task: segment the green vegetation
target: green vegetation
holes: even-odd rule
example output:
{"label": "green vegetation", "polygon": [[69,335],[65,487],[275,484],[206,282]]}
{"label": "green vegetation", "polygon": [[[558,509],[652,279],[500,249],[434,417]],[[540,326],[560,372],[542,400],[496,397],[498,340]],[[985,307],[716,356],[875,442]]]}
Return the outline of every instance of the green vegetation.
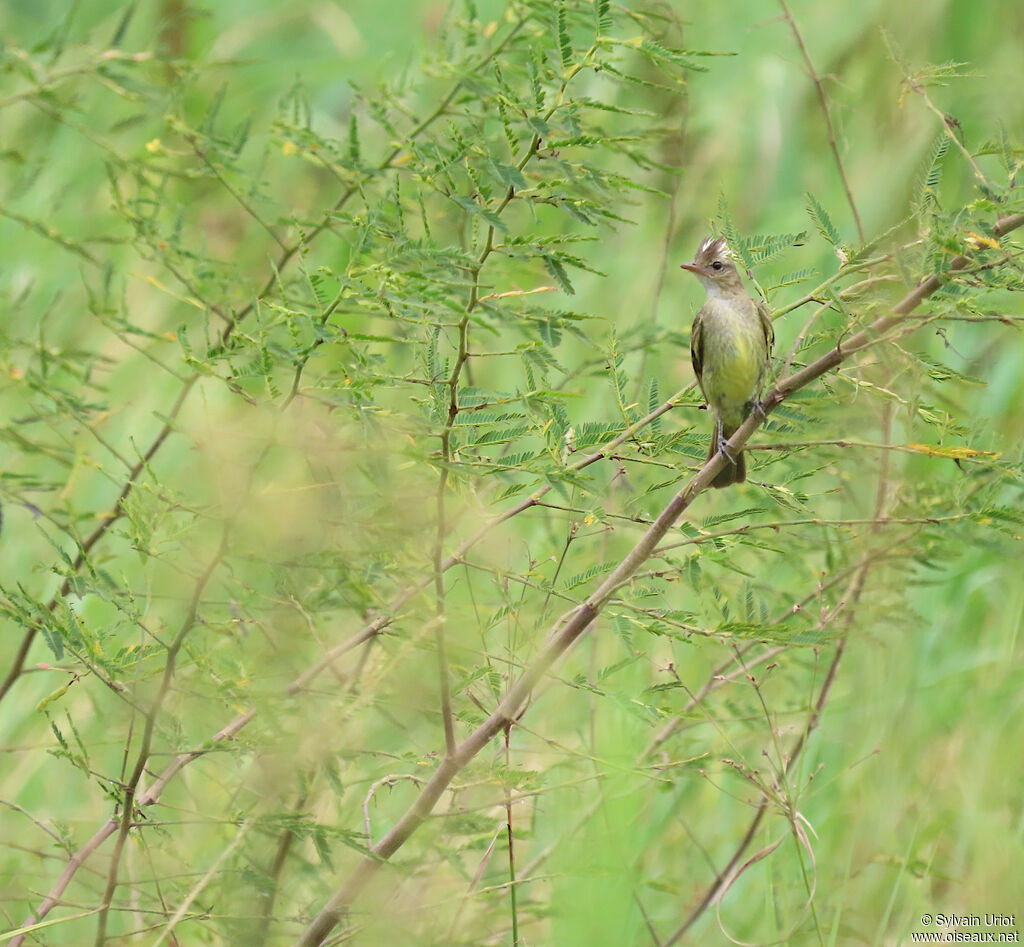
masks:
{"label": "green vegetation", "polygon": [[[1024,743],[1021,619],[1024,198],[1019,3],[777,5],[439,0],[118,4],[8,3],[0,87],[0,431],[1,439],[0,887],[8,944],[85,944],[902,944],[926,914],[1021,914],[1024,825],[1017,754]],[[705,492],[719,460],[701,469],[711,430],[689,367],[689,334],[701,287],[677,268],[711,230],[724,234],[775,317],[774,389],[736,437],[747,440],[748,483]]]}

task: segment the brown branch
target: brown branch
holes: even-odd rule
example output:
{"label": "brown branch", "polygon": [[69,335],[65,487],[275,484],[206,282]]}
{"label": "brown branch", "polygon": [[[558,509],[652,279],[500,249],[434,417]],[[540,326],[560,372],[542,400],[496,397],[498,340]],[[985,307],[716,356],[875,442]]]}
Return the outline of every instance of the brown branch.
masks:
{"label": "brown branch", "polygon": [[[513,826],[513,800],[511,788],[506,785],[505,790],[505,808],[508,851],[510,910],[513,947],[520,947],[521,942],[519,932],[517,898],[518,885],[516,872],[515,849],[515,838]],[[507,726],[504,731],[505,765],[511,771],[510,740],[511,726]]]}
{"label": "brown branch", "polygon": [[[852,354],[869,346],[887,331],[900,323],[926,299],[932,295],[943,285],[944,277],[933,274],[924,280],[892,308],[892,315],[880,317],[869,326],[838,345],[829,353],[797,372],[781,380],[765,400],[765,412],[770,411],[783,402],[789,395],[837,366]],[[999,219],[992,229],[997,238],[1024,226],[1024,214],[1015,214]],[[730,444],[731,449],[741,447],[760,423],[760,419],[755,413],[737,432]],[[948,272],[954,273],[965,268],[971,261],[967,256],[958,255],[949,263]]]}
{"label": "brown branch", "polygon": [[149,762],[156,722],[173,682],[178,656],[188,635],[196,624],[202,594],[225,554],[229,529],[226,525],[217,550],[206,568],[198,578],[185,616],[176,635],[167,648],[167,655],[159,687],[146,716],[140,746],[131,776],[123,786],[124,794],[119,830],[109,868],[107,882],[99,915],[95,940],[96,947],[103,947],[106,941],[106,930],[110,909],[117,886],[121,856],[130,830],[136,818],[135,798],[139,784]]}
{"label": "brown branch", "polygon": [[[664,742],[677,731],[689,713],[700,705],[708,695],[741,677],[749,677],[756,666],[766,663],[787,650],[785,645],[770,646],[752,657],[746,657],[757,646],[755,641],[736,649],[728,660],[712,669],[699,689],[693,692],[687,690],[688,700],[667,725],[654,736],[637,758],[638,765],[650,763],[654,755]],[[886,557],[880,552],[868,552],[856,563],[836,575],[828,584],[848,578],[861,570],[865,563],[875,563]],[[789,607],[769,623],[776,626],[797,612],[812,599],[819,597],[826,586],[820,586],[802,598],[795,607]],[[520,883],[532,877],[539,867],[551,855],[555,847],[553,843],[537,854],[520,874]],[[573,833],[591,819],[599,806],[599,801],[581,812],[569,832]],[[876,521],[868,519],[860,522],[882,524],[896,521],[884,517]],[[832,620],[840,611],[834,608],[823,624]],[[654,762],[652,769],[663,769],[662,765]],[[902,545],[902,538],[891,545]],[[919,523],[924,521],[912,520],[908,522]],[[748,830],[751,840],[754,833]],[[533,794],[525,793],[520,798]],[[450,932],[456,929],[453,923]],[[845,602],[845,595],[839,603]],[[749,839],[743,847],[749,846]],[[855,587],[852,581],[849,588]],[[519,721],[518,726],[525,726]]]}
{"label": "brown branch", "polygon": [[[188,393],[200,376],[196,373],[185,382],[176,400],[166,416],[166,421],[146,452],[132,468],[116,500],[108,512],[102,518],[100,523],[82,543],[69,571],[75,576],[85,563],[89,553],[96,544],[124,514],[123,502],[131,492],[136,482],[172,431],[174,421],[181,410]],[[6,676],[0,686],[1,701],[22,673],[29,649],[38,631],[38,627],[30,627],[24,635]],[[69,575],[61,585],[58,591],[48,602],[45,610],[51,613],[70,591],[72,580]]]}
{"label": "brown branch", "polygon": [[[453,755],[456,747],[445,636],[446,604],[444,542],[447,530],[446,503],[450,466],[452,462],[451,439],[460,409],[459,398],[459,383],[464,370],[469,371],[469,326],[471,317],[480,300],[480,273],[494,251],[495,225],[488,226],[485,244],[472,271],[472,283],[465,311],[458,325],[458,344],[455,362],[445,383],[449,390],[448,416],[440,435],[442,460],[436,493],[436,529],[432,555],[435,598],[435,639],[439,669],[441,710],[447,756]],[[541,142],[541,136],[535,133],[516,167],[521,173],[536,154]],[[493,213],[496,217],[500,216],[513,200],[515,192],[510,184]],[[550,119],[558,107],[557,103],[544,114],[545,122]],[[568,79],[562,82],[558,96],[560,104]]]}
{"label": "brown branch", "polygon": [[[321,944],[386,860],[405,844],[428,817],[453,778],[505,727],[514,724],[517,715],[539,681],[591,625],[618,588],[627,582],[653,553],[664,536],[727,462],[720,451],[678,492],[629,553],[591,595],[553,628],[544,647],[511,686],[493,713],[457,746],[455,753],[445,757],[414,802],[390,830],[359,863],[296,942],[299,947],[311,947]],[[790,395],[832,369],[900,321],[942,285],[942,279],[934,274],[923,281],[892,309],[892,315],[878,318],[868,327],[800,371],[779,381],[765,400],[765,415],[785,401]],[[797,743],[797,753],[817,721],[832,684],[843,648],[840,644],[806,732]],[[734,456],[765,419],[754,411],[729,441],[728,449]],[[999,220],[993,229],[998,237],[1024,224],[1024,213]],[[957,256],[949,266],[954,273],[968,264],[967,257]]]}
{"label": "brown branch", "polygon": [[[726,887],[731,883],[746,851],[760,827],[769,806],[769,796],[762,796],[755,814],[729,861],[706,891],[701,900],[684,922],[662,943],[667,947],[679,941]],[[787,774],[801,753],[810,735],[817,726],[831,690],[845,649],[846,636],[840,639],[817,700],[807,725],[790,752],[784,770]]]}
{"label": "brown branch", "polygon": [[860,243],[863,245],[866,241],[861,221],[838,148],[834,128],[832,123],[827,99],[821,79],[817,73],[796,23],[785,1],[779,0],[785,18],[793,34],[815,87],[825,122],[828,140],[855,223]]}
{"label": "brown branch", "polygon": [[[262,900],[260,908],[260,918],[254,938],[255,947],[263,947],[267,940],[274,917],[274,908],[280,888],[280,877],[292,847],[297,837],[294,829],[286,828],[281,834],[275,854],[267,873],[270,885]],[[305,807],[308,797],[308,789],[303,789],[291,811],[298,812]]]}
{"label": "brown branch", "polygon": [[[23,923],[22,928],[30,928],[39,923],[58,905],[63,894],[78,871],[98,848],[117,831],[119,820],[115,817],[110,817],[90,840],[73,854],[58,880],[48,893],[36,911]],[[136,805],[140,810],[158,801],[165,787],[184,766],[212,751],[215,745],[230,740],[255,717],[255,711],[250,711],[237,717],[210,739],[210,746],[178,754],[172,762],[137,800]],[[23,947],[27,932],[22,931],[12,938],[10,947]]]}

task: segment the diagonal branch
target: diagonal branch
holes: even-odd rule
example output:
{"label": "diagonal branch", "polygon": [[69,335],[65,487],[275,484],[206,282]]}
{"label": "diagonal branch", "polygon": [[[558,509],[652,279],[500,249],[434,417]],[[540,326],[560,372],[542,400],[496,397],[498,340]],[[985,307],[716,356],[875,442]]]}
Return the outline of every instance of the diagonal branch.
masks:
{"label": "diagonal branch", "polygon": [[[378,859],[389,857],[426,818],[446,785],[457,773],[464,763],[447,767],[442,764],[443,773],[439,770],[423,792],[430,790],[432,799],[422,796],[412,808],[423,814],[411,828],[406,824],[405,836],[396,845],[391,836],[398,826],[374,848],[374,857],[363,859],[346,886],[354,897],[370,879],[379,864]],[[22,947],[28,929],[39,923],[60,903],[60,899],[79,869],[118,828],[119,820],[112,816],[94,835],[89,841],[74,853],[62,874],[34,914],[27,919],[22,929],[13,932],[12,947]],[[235,718],[211,738],[208,745],[200,749],[180,753],[136,802],[138,808],[148,807],[159,800],[165,788],[185,766],[209,752],[217,745],[231,740],[258,715],[256,710],[248,710]],[[315,665],[293,682],[286,690],[287,694],[294,695],[338,657],[374,636],[388,626],[392,619],[385,615],[372,622],[358,634],[330,651]],[[549,484],[508,510],[482,524],[445,562],[445,568],[458,563],[467,551],[494,528],[533,506],[539,506],[541,499],[551,488]],[[575,470],[582,469],[609,455],[622,443],[672,408],[679,397],[685,393],[685,388],[648,415],[626,429],[609,443],[578,461],[570,469]],[[941,287],[941,279],[930,277],[921,284],[892,311],[904,312],[903,319],[922,301]],[[1024,226],[1024,213],[1000,219],[993,229],[997,237]],[[402,592],[392,607],[397,611],[410,599],[431,583],[432,579],[428,578],[422,584],[409,587]],[[713,676],[725,674],[729,666],[722,666],[694,697],[699,700],[722,683]],[[705,484],[714,476],[712,464],[717,464],[717,459],[707,464],[687,487],[689,491],[699,479]],[[773,647],[739,666],[740,671],[769,659],[777,652]],[[641,758],[647,758],[669,736],[671,730],[660,732]],[[547,651],[539,657],[549,662],[537,671],[534,676],[539,679],[561,653],[550,656]],[[348,902],[336,898],[330,904],[336,903],[334,925]],[[963,257],[957,257],[953,262],[952,269],[962,269],[969,261]],[[391,848],[386,855],[377,850],[388,840]],[[474,755],[487,743],[486,737],[482,742],[474,743]],[[441,777],[446,781],[438,788],[434,785]],[[749,834],[752,839],[758,825],[754,825]],[[459,750],[471,749],[465,742]],[[314,940],[305,940],[301,943],[318,943]],[[824,374],[827,367],[817,374]],[[496,730],[502,730],[503,722]],[[788,395],[783,395],[779,403]]]}
{"label": "diagonal branch", "polygon": [[[543,648],[512,685],[493,713],[440,764],[417,798],[385,836],[357,864],[355,868],[296,942],[297,947],[315,947],[323,942],[385,861],[406,843],[427,818],[454,777],[505,727],[512,725],[534,687],[596,619],[618,588],[625,584],[651,555],[675,522],[727,463],[721,450],[673,498],[635,546],[589,598],[556,625]],[[793,394],[840,364],[900,322],[941,287],[943,279],[934,274],[923,281],[892,309],[892,315],[880,317],[871,325],[797,373],[780,380],[764,401],[765,416]],[[838,647],[809,726],[797,744],[798,752],[817,721],[832,684],[844,648]],[[728,442],[728,449],[734,456],[765,419],[754,411]],[[1024,225],[1024,213],[1001,218],[992,229],[998,237]],[[962,269],[971,261],[965,256],[956,256],[949,266],[951,273]]]}
{"label": "diagonal branch", "polygon": [[[61,875],[34,913],[27,919],[19,930],[7,933],[13,936],[9,947],[23,947],[26,934],[37,925],[60,903],[60,899],[79,869],[106,840],[118,830],[119,819],[112,815],[86,843],[73,854]],[[157,802],[168,783],[188,764],[211,751],[216,745],[232,740],[239,731],[253,719],[256,711],[250,711],[238,716],[210,739],[209,744],[205,748],[179,753],[148,789],[136,801],[136,808],[141,809]]]}

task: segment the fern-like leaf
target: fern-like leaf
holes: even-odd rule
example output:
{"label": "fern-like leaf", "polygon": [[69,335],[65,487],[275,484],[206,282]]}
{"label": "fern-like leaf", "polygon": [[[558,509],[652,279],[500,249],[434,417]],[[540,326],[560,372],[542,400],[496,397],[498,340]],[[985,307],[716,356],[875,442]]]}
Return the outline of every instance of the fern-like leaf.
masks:
{"label": "fern-like leaf", "polygon": [[840,243],[839,235],[827,211],[809,191],[806,195],[807,199],[807,212],[821,235],[834,247],[838,247]]}
{"label": "fern-like leaf", "polygon": [[567,13],[564,0],[558,3],[556,23],[557,35],[557,43],[562,67],[567,70],[572,62],[572,45],[568,30]]}

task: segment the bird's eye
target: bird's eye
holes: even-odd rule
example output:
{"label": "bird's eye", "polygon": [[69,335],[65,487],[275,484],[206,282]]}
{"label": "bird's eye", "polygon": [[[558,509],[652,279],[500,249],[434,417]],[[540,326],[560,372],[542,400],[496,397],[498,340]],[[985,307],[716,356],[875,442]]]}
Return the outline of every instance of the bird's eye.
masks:
{"label": "bird's eye", "polygon": [[724,265],[721,261],[715,260],[711,265],[712,269],[719,271],[723,269]]}

